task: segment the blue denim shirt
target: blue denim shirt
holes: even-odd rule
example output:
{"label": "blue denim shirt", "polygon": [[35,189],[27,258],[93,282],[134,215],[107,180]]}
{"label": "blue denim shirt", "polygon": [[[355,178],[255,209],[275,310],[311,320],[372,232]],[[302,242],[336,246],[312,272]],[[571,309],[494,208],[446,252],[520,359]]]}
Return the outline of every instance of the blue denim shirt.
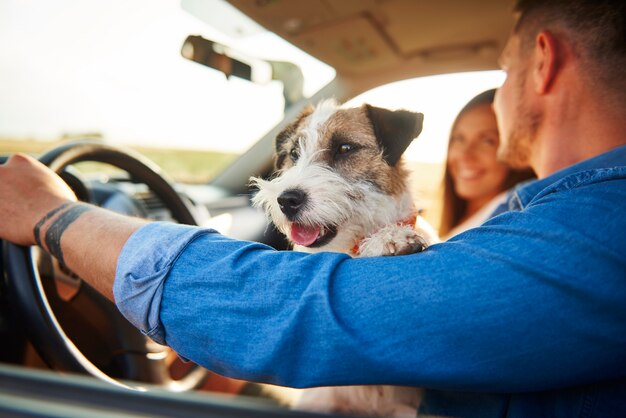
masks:
{"label": "blue denim shirt", "polygon": [[445,416],[476,417],[613,417],[626,415],[626,145],[516,189],[508,202],[509,210],[475,228],[415,255],[353,259],[346,255],[334,253],[309,254],[274,250],[259,243],[236,241],[206,229],[165,223],[149,223],[129,238],[119,258],[114,291],[118,307],[131,322],[156,341],[170,345],[177,353],[221,374],[242,379],[300,387],[324,385],[375,384],[413,385],[428,388],[420,411]]}

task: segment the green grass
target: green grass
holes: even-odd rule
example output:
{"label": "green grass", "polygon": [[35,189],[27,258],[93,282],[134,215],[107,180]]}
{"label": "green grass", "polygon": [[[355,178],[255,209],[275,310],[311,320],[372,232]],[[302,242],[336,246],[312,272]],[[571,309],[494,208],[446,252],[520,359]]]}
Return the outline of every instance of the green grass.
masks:
{"label": "green grass", "polygon": [[[178,182],[191,183],[204,183],[211,179],[236,158],[237,154],[195,150],[184,150],[143,147],[133,147],[131,148],[154,162],[170,177]],[[0,139],[0,154],[4,155],[21,152],[36,156],[62,143],[63,142],[49,142],[29,140],[18,140]],[[93,164],[81,164],[81,171],[97,171],[103,169],[99,163],[97,167]]]}
{"label": "green grass", "polygon": [[192,150],[175,150],[144,148],[136,148],[136,150],[154,162],[159,166],[171,177],[180,182],[189,183],[202,183],[206,182],[216,175],[233,161],[239,155],[235,154]]}

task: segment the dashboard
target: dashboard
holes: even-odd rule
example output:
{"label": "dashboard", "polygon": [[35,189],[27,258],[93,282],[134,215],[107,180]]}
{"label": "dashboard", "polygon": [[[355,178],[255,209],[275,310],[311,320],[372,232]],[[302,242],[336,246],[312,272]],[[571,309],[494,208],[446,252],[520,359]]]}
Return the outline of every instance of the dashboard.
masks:
{"label": "dashboard", "polygon": [[[251,206],[249,194],[231,195],[226,191],[218,187],[207,184],[176,184],[175,188],[183,200],[190,202],[199,225],[203,227],[214,229],[223,234],[236,239],[259,242],[269,245],[279,250],[286,250],[288,246],[287,242],[268,220],[263,212]],[[139,217],[155,221],[174,221],[172,215],[160,199],[144,183],[137,183],[125,178],[104,178],[90,180],[85,182],[90,194],[91,202],[105,208],[125,215]]]}

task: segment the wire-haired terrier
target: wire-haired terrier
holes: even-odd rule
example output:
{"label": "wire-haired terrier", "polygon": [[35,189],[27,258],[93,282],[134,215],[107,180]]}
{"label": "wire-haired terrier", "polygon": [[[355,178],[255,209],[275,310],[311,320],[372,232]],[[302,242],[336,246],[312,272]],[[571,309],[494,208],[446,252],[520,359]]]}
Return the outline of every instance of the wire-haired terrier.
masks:
{"label": "wire-haired terrier", "polygon": [[[294,250],[312,253],[324,251],[343,252],[355,257],[409,254],[420,251],[437,240],[434,231],[418,214],[408,180],[409,172],[404,168],[401,156],[412,141],[422,130],[423,115],[405,110],[393,111],[368,105],[355,108],[341,108],[333,101],[324,101],[317,106],[305,109],[297,119],[277,136],[275,157],[276,175],[272,180],[250,179],[259,190],[253,198],[254,205],[263,208],[277,227],[292,243]],[[383,386],[340,386],[336,387],[304,389],[293,407],[324,412],[344,412],[380,416],[414,416],[422,394],[418,388]]]}

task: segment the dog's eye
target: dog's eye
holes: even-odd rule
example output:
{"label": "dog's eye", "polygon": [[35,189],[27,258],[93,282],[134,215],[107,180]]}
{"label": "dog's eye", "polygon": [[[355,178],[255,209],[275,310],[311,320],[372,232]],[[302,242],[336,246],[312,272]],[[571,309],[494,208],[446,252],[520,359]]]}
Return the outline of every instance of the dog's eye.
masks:
{"label": "dog's eye", "polygon": [[355,148],[353,145],[349,144],[342,144],[338,147],[337,152],[337,154],[346,154],[354,150]]}
{"label": "dog's eye", "polygon": [[294,162],[298,160],[299,156],[299,152],[298,148],[294,148],[290,151],[290,155],[292,159]]}

